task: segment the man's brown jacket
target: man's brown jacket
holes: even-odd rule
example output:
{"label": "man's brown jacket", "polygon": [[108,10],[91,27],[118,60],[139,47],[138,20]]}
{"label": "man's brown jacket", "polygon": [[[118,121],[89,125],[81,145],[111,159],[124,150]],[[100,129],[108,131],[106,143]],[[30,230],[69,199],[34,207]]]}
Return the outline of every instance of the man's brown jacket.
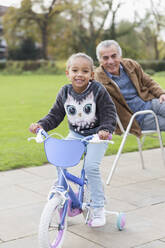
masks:
{"label": "man's brown jacket", "polygon": [[[155,98],[159,98],[161,94],[165,94],[165,90],[161,89],[161,88],[158,83],[151,79],[150,76],[145,73],[144,72],[141,67],[136,61],[129,59],[121,59],[121,64],[134,85],[137,91],[139,96],[145,101],[151,100],[151,99]],[[118,115],[122,123],[124,128],[126,129],[131,117],[133,114],[131,110],[127,104],[118,86],[113,80],[108,77],[104,70],[102,66],[99,66],[95,71],[95,80],[101,83],[105,86],[112,98],[114,103],[115,103]],[[132,127],[130,131],[132,133],[139,137],[141,136],[141,130],[139,125],[137,121],[135,119],[132,125],[132,126]],[[122,134],[117,126],[115,133],[118,134]]]}

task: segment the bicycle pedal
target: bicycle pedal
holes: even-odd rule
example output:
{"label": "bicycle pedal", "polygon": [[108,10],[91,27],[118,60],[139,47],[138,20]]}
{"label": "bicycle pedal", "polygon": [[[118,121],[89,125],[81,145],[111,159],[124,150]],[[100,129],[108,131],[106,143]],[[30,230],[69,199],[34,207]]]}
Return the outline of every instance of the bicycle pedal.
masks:
{"label": "bicycle pedal", "polygon": [[80,209],[75,208],[75,209],[68,207],[68,215],[69,217],[73,217],[82,213],[82,210]]}

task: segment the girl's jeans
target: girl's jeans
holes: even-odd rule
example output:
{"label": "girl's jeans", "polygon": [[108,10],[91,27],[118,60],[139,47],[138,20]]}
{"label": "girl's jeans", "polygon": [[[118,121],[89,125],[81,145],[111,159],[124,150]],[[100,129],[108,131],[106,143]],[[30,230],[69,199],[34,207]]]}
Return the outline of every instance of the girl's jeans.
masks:
{"label": "girl's jeans", "polygon": [[[165,131],[165,102],[164,100],[161,104],[159,100],[160,99],[152,99],[152,103],[151,110],[153,110],[153,111],[157,116],[159,124],[160,130],[161,131]],[[141,126],[141,129],[144,130],[156,130],[156,126],[155,117],[151,114],[146,114],[143,120],[143,122]]]}
{"label": "girl's jeans", "polygon": [[[107,148],[108,144],[106,143],[94,144],[90,144],[90,142],[87,146],[87,151],[85,159],[85,163],[84,167],[85,171],[88,181],[91,199],[91,206],[94,208],[99,208],[104,207],[104,200],[105,200],[103,188],[100,171],[99,167],[102,159],[103,158]],[[66,138],[66,139],[83,138],[85,137],[72,131],[71,130]]]}

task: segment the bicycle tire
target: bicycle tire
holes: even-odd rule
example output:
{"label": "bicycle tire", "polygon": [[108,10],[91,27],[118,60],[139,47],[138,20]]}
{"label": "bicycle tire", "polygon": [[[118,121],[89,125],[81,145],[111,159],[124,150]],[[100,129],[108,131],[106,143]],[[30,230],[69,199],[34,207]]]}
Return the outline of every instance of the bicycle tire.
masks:
{"label": "bicycle tire", "polygon": [[[60,219],[62,217],[60,217],[62,209],[61,202],[61,198],[57,196],[55,196],[55,197],[48,201],[44,208],[43,213],[42,211],[39,227],[39,232],[38,236],[39,242],[39,247],[42,248],[59,248],[62,246],[64,239],[65,234],[67,229],[67,215],[65,218],[64,229],[62,230],[58,230]],[[54,221],[53,223],[53,227],[52,225],[52,221]]]}

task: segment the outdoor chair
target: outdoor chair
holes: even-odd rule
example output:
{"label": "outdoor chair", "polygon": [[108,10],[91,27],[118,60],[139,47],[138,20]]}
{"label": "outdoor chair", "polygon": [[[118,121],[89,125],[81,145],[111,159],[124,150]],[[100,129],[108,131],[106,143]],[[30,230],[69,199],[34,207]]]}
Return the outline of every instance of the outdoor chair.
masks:
{"label": "outdoor chair", "polygon": [[131,134],[130,131],[132,124],[134,120],[137,115],[146,114],[150,113],[154,115],[156,124],[156,130],[152,130],[142,131],[142,136],[141,138],[137,137],[138,146],[140,157],[142,168],[143,169],[145,169],[143,156],[142,152],[142,148],[144,141],[144,140],[147,135],[151,135],[156,133],[159,140],[161,151],[163,162],[165,166],[165,155],[163,145],[162,138],[161,134],[157,117],[155,113],[151,110],[145,110],[143,111],[139,111],[133,114],[125,131],[119,117],[118,115],[117,118],[117,123],[121,131],[123,136],[120,146],[116,155],[110,172],[107,179],[106,184],[110,184],[112,177],[116,168],[125,143],[128,136],[129,135],[133,135],[135,134]]}

